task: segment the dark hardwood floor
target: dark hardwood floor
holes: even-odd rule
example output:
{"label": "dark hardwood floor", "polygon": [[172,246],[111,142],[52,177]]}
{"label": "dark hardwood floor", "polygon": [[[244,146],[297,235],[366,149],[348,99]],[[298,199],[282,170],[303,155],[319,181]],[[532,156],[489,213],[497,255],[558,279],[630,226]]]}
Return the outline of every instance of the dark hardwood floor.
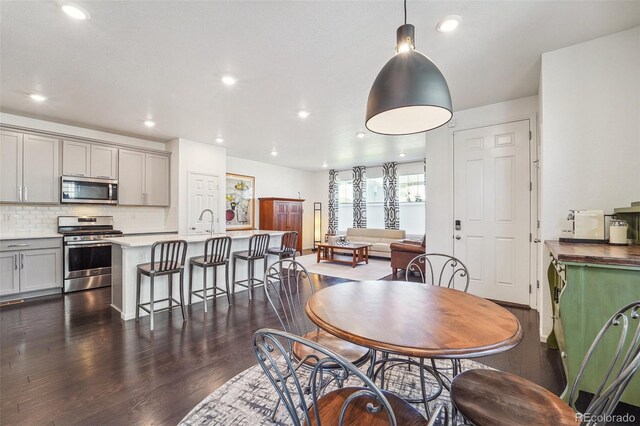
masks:
{"label": "dark hardwood floor", "polygon": [[[148,320],[122,322],[118,313],[110,307],[110,287],[96,290],[42,298],[0,308],[0,425],[19,424],[175,424],[200,401],[226,381],[256,362],[250,342],[253,332],[260,327],[279,327],[277,319],[272,312],[261,288],[254,290],[254,300],[249,303],[246,291],[236,294],[234,303],[230,308],[224,297],[210,303],[209,313],[205,313],[200,302],[188,310],[188,321],[183,323],[180,312],[156,314],[156,332],[150,333]],[[518,317],[524,328],[524,338],[519,346],[505,353],[480,359],[484,364],[520,375],[558,393],[563,389],[558,352],[547,349],[538,339],[538,315],[536,311],[508,307]],[[313,281],[316,288],[338,284],[347,280],[313,275]]]}

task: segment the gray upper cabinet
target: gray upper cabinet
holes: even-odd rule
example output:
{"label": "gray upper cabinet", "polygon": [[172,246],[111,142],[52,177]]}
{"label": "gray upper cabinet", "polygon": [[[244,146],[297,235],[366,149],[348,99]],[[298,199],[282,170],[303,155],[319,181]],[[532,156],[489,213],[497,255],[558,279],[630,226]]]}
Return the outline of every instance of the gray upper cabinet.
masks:
{"label": "gray upper cabinet", "polygon": [[91,155],[91,144],[82,142],[70,141],[65,140],[63,143],[63,175],[68,176],[90,177]]}
{"label": "gray upper cabinet", "polygon": [[59,140],[51,137],[2,130],[0,156],[0,177],[2,181],[0,185],[0,201],[14,203],[41,203],[50,204],[58,202],[59,192]]}
{"label": "gray upper cabinet", "polygon": [[170,157],[163,155],[121,149],[119,157],[119,205],[128,205],[168,206],[170,201],[169,194],[169,171]]}
{"label": "gray upper cabinet", "polygon": [[169,157],[162,155],[150,154],[146,154],[145,169],[145,204],[152,206],[169,206]]}
{"label": "gray upper cabinet", "polygon": [[63,175],[68,176],[88,177],[106,179],[117,179],[118,175],[118,149],[112,146],[75,141],[64,140],[63,143]]}
{"label": "gray upper cabinet", "polygon": [[22,134],[10,131],[2,130],[0,136],[0,201],[5,202],[16,203],[21,202],[22,182]]}
{"label": "gray upper cabinet", "polygon": [[91,177],[95,178],[110,179],[118,179],[118,149],[114,147],[103,145],[91,144],[91,157],[90,166]]}

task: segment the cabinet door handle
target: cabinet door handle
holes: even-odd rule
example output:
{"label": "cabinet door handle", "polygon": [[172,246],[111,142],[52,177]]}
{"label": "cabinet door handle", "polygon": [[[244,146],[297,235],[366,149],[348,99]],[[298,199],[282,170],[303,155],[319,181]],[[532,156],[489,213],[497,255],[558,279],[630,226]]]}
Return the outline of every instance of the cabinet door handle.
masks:
{"label": "cabinet door handle", "polygon": [[28,187],[25,186],[24,189],[24,202],[28,202]]}
{"label": "cabinet door handle", "polygon": [[109,176],[103,176],[99,175],[95,177],[99,178],[110,179],[112,178]]}
{"label": "cabinet door handle", "polygon": [[70,174],[69,175],[69,176],[84,177],[85,177],[85,174],[78,173],[72,174],[74,173]]}
{"label": "cabinet door handle", "polygon": [[21,253],[20,256],[20,269],[23,269],[24,267],[24,254]]}
{"label": "cabinet door handle", "polygon": [[19,202],[22,202],[22,186],[18,186],[17,189],[17,197]]}
{"label": "cabinet door handle", "polygon": [[8,248],[17,247],[28,247],[31,245],[27,243],[23,243],[21,244],[14,244],[8,245]]}
{"label": "cabinet door handle", "polygon": [[14,269],[17,270],[18,268],[18,254],[15,254],[14,257]]}

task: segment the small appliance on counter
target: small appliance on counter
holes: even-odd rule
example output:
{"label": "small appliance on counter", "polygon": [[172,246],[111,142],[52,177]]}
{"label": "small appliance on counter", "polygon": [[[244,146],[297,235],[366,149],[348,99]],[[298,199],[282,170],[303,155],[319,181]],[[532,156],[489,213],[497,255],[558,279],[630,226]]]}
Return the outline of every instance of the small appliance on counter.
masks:
{"label": "small appliance on counter", "polygon": [[624,220],[616,219],[612,219],[610,223],[610,227],[609,242],[610,245],[628,245],[627,235],[628,229],[628,224]]}
{"label": "small appliance on counter", "polygon": [[588,243],[607,243],[605,236],[605,223],[603,210],[570,210],[567,220],[567,229],[563,231],[563,235],[560,239],[560,242]]}

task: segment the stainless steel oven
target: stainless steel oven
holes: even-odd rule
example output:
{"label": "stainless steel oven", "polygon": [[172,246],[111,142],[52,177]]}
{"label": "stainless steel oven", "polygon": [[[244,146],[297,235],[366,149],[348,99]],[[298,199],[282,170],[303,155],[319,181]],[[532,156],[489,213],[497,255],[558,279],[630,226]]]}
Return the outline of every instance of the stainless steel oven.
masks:
{"label": "stainless steel oven", "polygon": [[90,178],[70,176],[61,176],[61,182],[60,199],[61,203],[105,204],[118,204],[118,181],[116,180]]}
{"label": "stainless steel oven", "polygon": [[111,285],[111,244],[103,239],[121,236],[122,232],[113,229],[113,218],[109,216],[83,216],[79,217],[61,216],[58,220],[58,231],[64,235],[63,242],[63,251],[64,291],[69,292],[107,286]]}

